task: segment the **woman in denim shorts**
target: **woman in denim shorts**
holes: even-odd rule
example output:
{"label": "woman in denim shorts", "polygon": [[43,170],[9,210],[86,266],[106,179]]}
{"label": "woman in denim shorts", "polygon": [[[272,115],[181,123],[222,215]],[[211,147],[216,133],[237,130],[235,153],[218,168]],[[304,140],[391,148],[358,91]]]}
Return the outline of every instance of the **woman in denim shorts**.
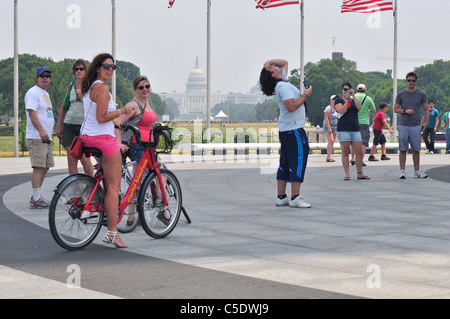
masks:
{"label": "woman in denim shorts", "polygon": [[361,102],[355,97],[355,93],[350,83],[347,82],[342,85],[342,98],[337,99],[335,102],[335,109],[342,115],[338,122],[337,129],[339,142],[340,142],[342,154],[342,163],[345,174],[344,180],[350,180],[349,163],[350,145],[355,153],[355,159],[357,171],[357,179],[369,180],[370,178],[362,173],[362,161],[363,157],[362,150],[362,140],[359,128],[358,119],[358,113],[361,108]]}

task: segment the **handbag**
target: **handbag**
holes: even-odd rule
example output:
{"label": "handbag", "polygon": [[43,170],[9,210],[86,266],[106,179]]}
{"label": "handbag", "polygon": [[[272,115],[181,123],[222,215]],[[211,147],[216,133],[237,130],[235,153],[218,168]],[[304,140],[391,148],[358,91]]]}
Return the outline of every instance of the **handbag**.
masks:
{"label": "handbag", "polygon": [[67,94],[65,98],[64,107],[64,109],[69,109],[70,105],[70,94],[73,87],[75,83],[76,82],[72,82],[72,84],[71,84]]}
{"label": "handbag", "polygon": [[83,145],[80,134],[79,135],[75,137],[69,149],[70,153],[71,156],[78,160],[80,160],[81,159],[83,154],[82,149]]}

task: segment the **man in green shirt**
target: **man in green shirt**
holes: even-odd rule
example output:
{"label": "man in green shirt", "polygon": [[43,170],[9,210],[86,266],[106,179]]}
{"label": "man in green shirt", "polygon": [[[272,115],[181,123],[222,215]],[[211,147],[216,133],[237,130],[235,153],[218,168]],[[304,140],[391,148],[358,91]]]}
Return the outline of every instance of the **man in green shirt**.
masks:
{"label": "man in green shirt", "polygon": [[[367,146],[369,146],[370,132],[369,130],[370,124],[369,116],[376,113],[376,109],[372,98],[366,94],[366,86],[363,84],[359,84],[357,87],[357,93],[355,94],[356,98],[360,101],[362,106],[360,111],[358,113],[358,119],[362,141],[363,160],[365,155]],[[352,159],[351,164],[354,165],[355,152],[352,152]],[[364,160],[362,165],[365,166]]]}

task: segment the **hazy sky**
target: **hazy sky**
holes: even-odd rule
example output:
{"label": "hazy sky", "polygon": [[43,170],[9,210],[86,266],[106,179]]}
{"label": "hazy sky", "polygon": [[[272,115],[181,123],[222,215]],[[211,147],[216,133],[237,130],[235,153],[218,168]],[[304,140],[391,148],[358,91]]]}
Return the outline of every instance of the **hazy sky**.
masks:
{"label": "hazy sky", "polygon": [[[134,63],[148,76],[155,92],[185,91],[185,83],[198,55],[201,68],[206,72],[206,33],[207,29],[206,12],[207,0],[176,0],[172,9],[167,9],[169,0],[116,0],[117,46],[117,59]],[[257,82],[263,63],[269,58],[284,58],[288,60],[290,69],[300,67],[300,10],[298,4],[265,10],[255,9],[255,0],[211,0],[211,87],[213,92],[248,92]],[[111,0],[18,0],[19,18],[19,53],[31,53],[58,61],[64,58],[84,58],[90,61],[99,52],[111,52]],[[317,62],[322,58],[330,58],[334,50],[344,53],[344,57],[356,62],[360,71],[385,71],[392,68],[393,62],[389,60],[378,60],[377,57],[393,57],[393,20],[392,11],[380,13],[378,17],[368,14],[340,13],[341,0],[305,0],[305,62]],[[398,0],[398,58],[428,58],[449,59],[450,46],[447,34],[450,29],[450,0]],[[13,34],[14,0],[0,0],[0,60],[13,56]],[[401,62],[398,66],[398,77],[403,78],[408,71],[425,62]],[[331,43],[335,36],[335,48]],[[33,71],[29,74],[19,76],[33,76]]]}

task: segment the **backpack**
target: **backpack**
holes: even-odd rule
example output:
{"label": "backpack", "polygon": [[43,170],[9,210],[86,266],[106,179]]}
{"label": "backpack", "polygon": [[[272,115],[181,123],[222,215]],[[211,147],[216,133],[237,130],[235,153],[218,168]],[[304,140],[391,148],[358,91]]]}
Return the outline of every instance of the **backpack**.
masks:
{"label": "backpack", "polygon": [[[144,108],[141,104],[136,98],[131,101],[135,101],[141,110],[141,111],[140,115],[133,119],[131,118],[126,121],[123,125],[128,125],[137,126],[139,123],[144,114]],[[128,131],[122,131],[121,138],[123,144],[125,144],[129,145],[131,142],[131,140],[134,135],[132,131],[130,130],[126,130]]]}

